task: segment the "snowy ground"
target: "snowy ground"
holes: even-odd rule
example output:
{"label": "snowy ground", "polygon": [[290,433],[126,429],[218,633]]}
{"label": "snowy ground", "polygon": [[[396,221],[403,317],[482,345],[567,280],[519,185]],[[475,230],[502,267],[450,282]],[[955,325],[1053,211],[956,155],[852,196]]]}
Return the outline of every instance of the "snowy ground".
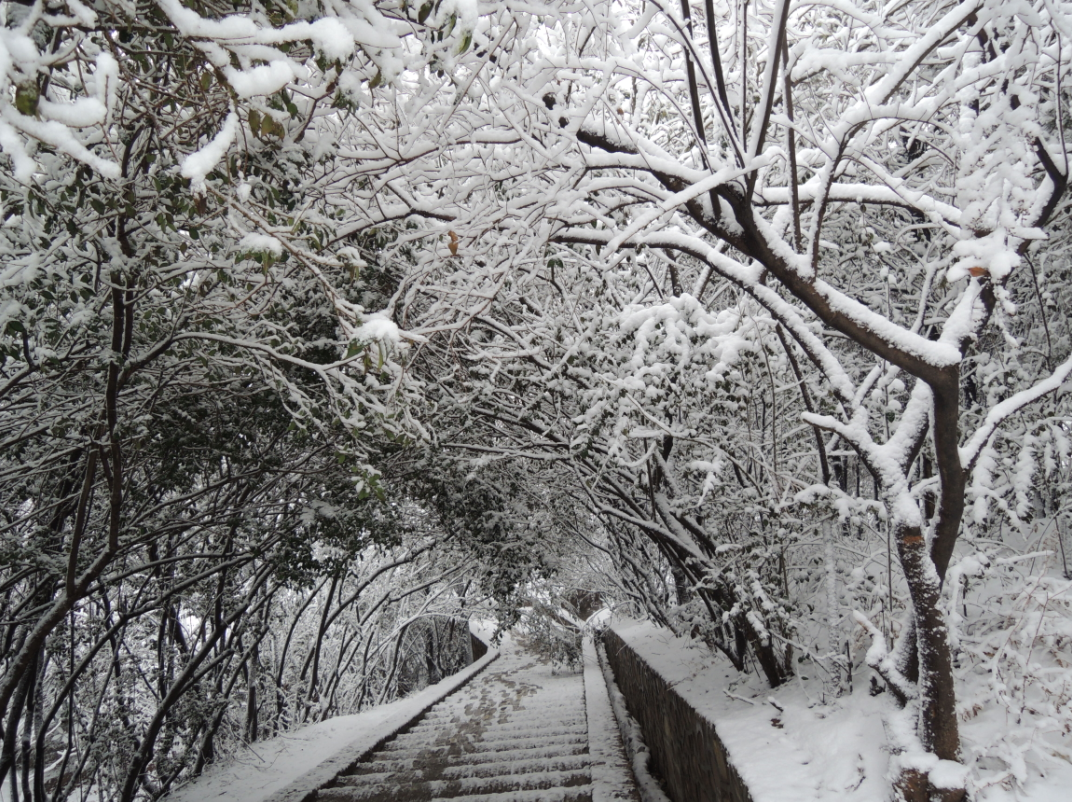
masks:
{"label": "snowy ground", "polygon": [[[613,627],[650,665],[715,726],[739,773],[752,790],[754,802],[877,802],[890,798],[889,761],[884,723],[893,708],[888,694],[868,695],[867,667],[860,670],[855,677],[855,693],[823,703],[801,678],[773,692],[753,675],[743,675],[705,648],[649,623],[621,622]],[[1031,771],[1022,786],[1006,782],[976,790],[975,802],[1065,802],[1072,797],[1072,764],[1055,763],[1045,775]],[[992,741],[991,728],[1004,726],[993,716],[978,716],[962,724],[962,737],[967,751],[973,743]]]}
{"label": "snowy ground", "polygon": [[[869,695],[866,667],[856,671],[854,693],[836,699],[822,698],[817,683],[798,677],[786,687],[772,691],[754,675],[742,675],[707,649],[647,622],[615,622],[614,629],[700,713],[713,722],[737,769],[752,791],[754,802],[877,802],[891,798],[886,728],[893,707],[889,694]],[[227,764],[211,766],[202,777],[173,793],[168,802],[286,802],[326,783],[357,758],[397,732],[498,658],[493,650],[476,664],[411,697],[355,715],[339,717],[248,747]],[[1072,764],[1055,758],[1043,771],[1036,765],[1021,773],[1021,780],[986,784],[988,755],[979,756],[980,745],[994,744],[1022,730],[993,707],[973,716],[961,725],[965,754],[973,756],[974,802],[1066,802],[1072,788]],[[610,778],[621,772],[620,748],[616,735],[591,740],[593,767],[591,783],[611,787]],[[599,671],[587,646],[584,680],[590,730],[598,719],[597,731],[608,731],[613,725],[605,690],[600,698],[590,690]],[[517,670],[517,645],[508,637],[501,648],[511,658],[496,671]],[[469,685],[465,693],[481,693],[477,685]],[[592,794],[610,800],[617,794]],[[608,769],[596,768],[605,758]]]}

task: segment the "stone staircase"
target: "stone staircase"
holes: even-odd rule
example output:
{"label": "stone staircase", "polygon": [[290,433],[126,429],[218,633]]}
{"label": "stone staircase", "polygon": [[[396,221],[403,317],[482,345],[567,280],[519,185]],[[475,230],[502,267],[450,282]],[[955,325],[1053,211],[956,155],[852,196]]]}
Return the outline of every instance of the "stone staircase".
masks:
{"label": "stone staircase", "polygon": [[[585,682],[580,673],[556,673],[532,653],[516,648],[504,649],[501,657],[462,689],[438,703],[413,724],[317,793],[316,802],[435,802],[442,799],[463,802],[591,802],[634,799],[626,779],[607,790],[607,762],[590,754],[589,714],[586,715]],[[597,740],[604,744],[617,733],[602,733]],[[593,761],[598,767],[593,779]]]}

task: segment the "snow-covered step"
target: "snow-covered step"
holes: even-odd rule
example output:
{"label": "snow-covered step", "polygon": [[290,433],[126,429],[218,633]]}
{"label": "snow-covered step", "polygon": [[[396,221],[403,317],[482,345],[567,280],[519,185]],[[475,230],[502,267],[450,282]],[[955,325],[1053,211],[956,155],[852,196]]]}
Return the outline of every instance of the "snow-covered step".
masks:
{"label": "snow-covered step", "polygon": [[[489,751],[457,752],[451,756],[452,764],[476,766],[485,763],[504,762],[515,760],[535,759],[551,761],[564,757],[587,754],[587,744],[582,742],[535,747],[530,746],[509,750]],[[411,770],[428,755],[425,750],[415,750],[398,759],[398,753],[390,753],[391,760],[383,760],[382,765],[396,767],[390,770],[405,771]],[[374,762],[369,762],[356,769],[354,773],[359,773],[364,767],[380,772],[381,760],[377,758]]]}
{"label": "snow-covered step", "polygon": [[570,755],[544,756],[533,758],[516,757],[512,760],[477,762],[446,767],[443,771],[443,778],[459,776],[499,776],[511,773],[516,774],[544,771],[566,771],[587,768],[589,764],[589,758],[586,752]]}
{"label": "snow-covered step", "polygon": [[437,743],[450,738],[452,732],[457,732],[459,737],[474,737],[493,738],[507,740],[513,738],[531,738],[535,732],[547,736],[561,736],[587,733],[587,726],[585,722],[580,723],[550,719],[545,719],[541,721],[523,724],[489,724],[482,722],[464,722],[444,723],[438,730],[432,731],[425,730],[412,732],[399,737],[395,743],[406,744],[406,748],[422,743]]}
{"label": "snow-covered step", "polygon": [[578,706],[583,705],[583,697],[577,699],[574,704],[551,707],[542,703],[537,699],[532,701],[538,705],[537,709],[525,708],[515,709],[508,707],[495,710],[476,710],[472,712],[461,710],[455,711],[449,716],[444,716],[431,721],[423,721],[421,728],[436,728],[447,722],[468,721],[474,722],[478,721],[489,724],[500,724],[513,723],[522,724],[534,722],[546,718],[565,721],[572,720],[584,720],[583,708],[578,712]]}
{"label": "snow-covered step", "polygon": [[538,759],[550,760],[563,756],[582,754],[587,753],[587,744],[579,741],[570,743],[545,745],[529,745],[521,748],[477,751],[462,753],[455,756],[453,762],[458,764],[475,765],[492,762],[504,762],[513,760]]}
{"label": "snow-covered step", "polygon": [[574,753],[587,749],[587,740],[585,735],[564,735],[543,737],[536,743],[532,738],[526,739],[497,740],[472,742],[459,739],[451,743],[428,745],[404,749],[392,749],[381,752],[385,759],[394,760],[415,760],[432,759],[438,756],[451,757],[461,761],[476,755],[487,754],[500,761],[502,753],[521,754],[533,750],[540,750],[540,754],[552,754]]}
{"label": "snow-covered step", "polygon": [[466,739],[479,738],[483,743],[494,742],[507,743],[520,740],[530,741],[537,733],[543,742],[552,742],[547,739],[560,739],[565,742],[575,738],[587,739],[587,727],[585,723],[568,725],[555,722],[537,726],[512,727],[502,726],[472,726],[454,736],[450,731],[459,725],[444,724],[443,730],[432,732],[413,732],[399,737],[384,749],[388,752],[403,751],[422,748],[431,748],[451,743],[458,739]]}
{"label": "snow-covered step", "polygon": [[[592,785],[583,785],[560,788],[512,790],[500,792],[477,793],[443,797],[405,796],[394,790],[385,791],[381,797],[361,798],[361,802],[445,802],[449,800],[453,802],[589,802],[592,798]],[[327,788],[319,790],[316,802],[352,802],[356,797],[335,794],[348,790],[340,788]]]}
{"label": "snow-covered step", "polygon": [[[450,798],[451,802],[587,802],[592,799],[592,786],[577,786],[576,787],[564,788],[525,790],[512,791],[500,793],[466,795]],[[429,802],[443,802],[443,799],[437,798]]]}
{"label": "snow-covered step", "polygon": [[444,780],[436,779],[400,778],[361,783],[356,781],[368,781],[368,776],[350,777],[344,778],[348,784],[322,792],[317,800],[334,800],[338,802],[370,802],[391,799],[411,799],[452,798],[463,795],[505,793],[509,791],[576,787],[588,784],[590,778],[586,766],[583,770],[565,771],[545,771],[520,774],[512,773],[489,777],[463,777]]}
{"label": "snow-covered step", "polygon": [[496,709],[482,709],[481,705],[484,699],[479,697],[463,705],[457,705],[438,711],[431,711],[422,719],[421,726],[435,726],[442,722],[463,719],[483,718],[487,720],[496,720],[504,716],[509,716],[517,720],[527,720],[539,718],[545,710],[556,715],[561,714],[565,716],[572,715],[578,718],[583,717],[583,709],[578,711],[578,704],[583,703],[583,696],[579,695],[568,703],[548,703],[542,704],[539,711],[531,711],[525,707]]}
{"label": "snow-covered step", "polygon": [[[521,732],[530,731],[537,728],[556,727],[573,730],[579,729],[583,730],[588,726],[584,718],[576,718],[571,710],[569,713],[522,717],[509,716],[476,722],[473,722],[474,726],[480,726],[484,731],[493,732]],[[583,700],[579,700],[578,704],[583,704]]]}
{"label": "snow-covered step", "polygon": [[[570,788],[560,788],[543,790],[514,791],[503,793],[483,794],[454,797],[452,802],[582,802],[591,799],[591,786],[579,786]],[[437,799],[430,802],[441,802]]]}
{"label": "snow-covered step", "polygon": [[490,715],[467,714],[460,711],[448,717],[442,717],[433,722],[422,722],[421,726],[414,728],[411,733],[439,731],[447,725],[465,723],[474,726],[521,729],[528,727],[539,726],[549,721],[562,724],[585,726],[587,721],[582,714],[578,715],[577,706],[583,706],[583,699],[578,699],[576,704],[556,710],[539,709],[538,711],[513,711],[509,710],[495,711]]}
{"label": "snow-covered step", "polygon": [[[516,757],[510,760],[487,760],[493,755],[480,755],[481,760],[444,767],[441,772],[441,779],[451,779],[463,777],[491,777],[538,772],[557,771],[561,772],[581,770],[588,767],[590,760],[586,752],[566,755],[545,755],[535,758]],[[413,761],[391,761],[379,760],[374,763],[358,767],[353,774],[342,777],[338,782],[352,785],[361,782],[375,783],[384,781],[397,774],[410,774],[423,776],[423,771],[415,766]]]}

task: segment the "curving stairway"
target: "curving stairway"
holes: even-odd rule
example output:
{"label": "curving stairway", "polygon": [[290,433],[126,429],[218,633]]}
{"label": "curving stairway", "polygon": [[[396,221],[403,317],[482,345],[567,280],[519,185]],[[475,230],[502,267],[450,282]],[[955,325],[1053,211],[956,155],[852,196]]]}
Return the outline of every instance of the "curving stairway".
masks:
{"label": "curving stairway", "polygon": [[[636,799],[605,698],[606,688],[600,683],[595,687],[591,666],[582,673],[552,673],[551,666],[515,645],[503,649],[501,657],[459,691],[442,700],[417,721],[315,794],[317,802],[434,802],[439,799],[469,802],[601,802]],[[586,681],[590,689],[586,700]]]}

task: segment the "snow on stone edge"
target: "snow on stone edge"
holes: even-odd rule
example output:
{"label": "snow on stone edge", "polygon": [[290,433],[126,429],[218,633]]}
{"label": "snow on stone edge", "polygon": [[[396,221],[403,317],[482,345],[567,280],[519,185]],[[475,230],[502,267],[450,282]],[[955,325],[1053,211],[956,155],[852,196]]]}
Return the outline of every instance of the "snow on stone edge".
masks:
{"label": "snow on stone edge", "polygon": [[628,768],[623,756],[623,749],[604,678],[592,637],[586,636],[583,642],[584,688],[588,732],[592,794],[592,802],[612,802],[616,800],[635,800]]}

